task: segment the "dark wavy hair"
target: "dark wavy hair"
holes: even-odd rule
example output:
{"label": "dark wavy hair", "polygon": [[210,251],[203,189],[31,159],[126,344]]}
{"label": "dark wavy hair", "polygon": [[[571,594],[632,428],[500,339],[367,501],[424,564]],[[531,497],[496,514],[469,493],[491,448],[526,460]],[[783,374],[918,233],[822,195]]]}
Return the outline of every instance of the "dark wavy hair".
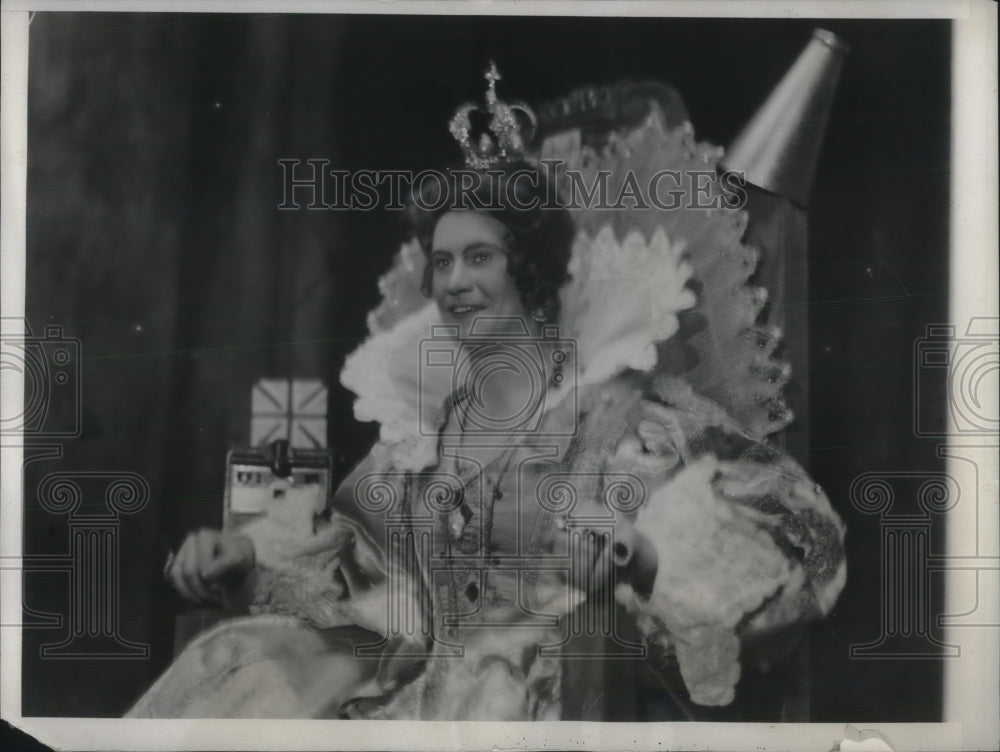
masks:
{"label": "dark wavy hair", "polygon": [[[569,212],[559,204],[543,173],[527,163],[514,163],[487,171],[456,169],[444,174],[449,180],[424,181],[418,193],[410,198],[409,212],[414,232],[429,262],[424,269],[421,291],[427,297],[431,296],[432,267],[429,261],[434,230],[441,217],[450,211],[467,210],[477,211],[498,220],[506,229],[507,271],[513,279],[526,309],[532,313],[540,312],[546,321],[557,322],[560,311],[559,289],[571,278],[568,272],[574,229]],[[459,184],[473,187],[463,190],[457,189]]]}

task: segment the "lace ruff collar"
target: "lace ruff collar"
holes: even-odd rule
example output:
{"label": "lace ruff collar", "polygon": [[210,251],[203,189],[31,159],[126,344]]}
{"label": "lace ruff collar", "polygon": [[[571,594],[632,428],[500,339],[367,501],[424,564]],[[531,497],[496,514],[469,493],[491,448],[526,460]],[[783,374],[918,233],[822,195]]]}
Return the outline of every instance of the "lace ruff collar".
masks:
{"label": "lace ruff collar", "polygon": [[[549,388],[543,408],[546,412],[560,405],[576,391],[605,382],[628,369],[648,371],[656,365],[656,343],[669,339],[678,330],[677,312],[695,305],[695,295],[686,286],[693,272],[683,257],[684,243],[670,240],[661,229],[647,242],[638,230],[619,242],[610,226],[605,225],[594,238],[581,230],[574,241],[569,269],[572,279],[561,289],[562,313],[558,338],[575,343],[576,362],[565,364],[563,385]],[[380,422],[380,448],[388,453],[388,464],[397,471],[418,471],[437,465],[437,449],[446,401],[453,392],[453,372],[447,368],[426,366],[429,351],[442,345],[432,337],[433,326],[442,322],[435,304],[424,302],[385,330],[374,332],[346,361],[340,378],[343,385],[358,395],[353,408],[357,420]],[[389,287],[383,278],[383,293]]]}

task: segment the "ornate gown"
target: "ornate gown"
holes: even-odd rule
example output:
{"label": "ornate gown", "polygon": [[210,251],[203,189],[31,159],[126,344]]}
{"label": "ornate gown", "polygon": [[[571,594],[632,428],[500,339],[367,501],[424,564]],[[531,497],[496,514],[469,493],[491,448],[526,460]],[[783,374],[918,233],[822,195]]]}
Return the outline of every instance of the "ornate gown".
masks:
{"label": "ornate gown", "polygon": [[[550,385],[531,430],[470,440],[454,431],[465,396],[454,392],[450,375],[420,373],[421,348],[438,316],[417,294],[422,257],[415,243],[404,246],[381,287],[386,300],[370,319],[373,336],[348,360],[341,381],[357,393],[356,417],[380,422],[380,441],[333,497],[325,514],[278,505],[242,530],[256,544],[255,570],[225,598],[230,609],[245,613],[197,637],[129,712],[132,717],[319,717],[454,720],[594,719],[594,700],[636,662],[666,656],[676,666],[691,702],[707,706],[732,702],[747,644],[829,614],[844,583],[843,526],[823,492],[796,463],[766,440],[791,417],[762,417],[764,400],[743,395],[759,380],[738,372],[752,358],[739,350],[762,302],[746,284],[756,259],[740,242],[744,220],[737,211],[719,216],[663,222],[648,234],[582,220],[563,297],[561,386]],[[692,142],[689,126],[667,130],[656,115],[588,161],[589,168],[636,159],[635,150],[655,148],[661,162],[675,166],[717,151]],[[580,552],[593,544],[621,560],[609,580],[584,588],[579,571]],[[628,573],[637,530],[654,552],[656,577],[642,589]],[[676,351],[713,337],[698,367],[677,367]],[[678,316],[706,311],[710,326],[686,335]],[[772,342],[757,350],[755,366],[771,365]],[[767,395],[780,402],[780,384]]]}

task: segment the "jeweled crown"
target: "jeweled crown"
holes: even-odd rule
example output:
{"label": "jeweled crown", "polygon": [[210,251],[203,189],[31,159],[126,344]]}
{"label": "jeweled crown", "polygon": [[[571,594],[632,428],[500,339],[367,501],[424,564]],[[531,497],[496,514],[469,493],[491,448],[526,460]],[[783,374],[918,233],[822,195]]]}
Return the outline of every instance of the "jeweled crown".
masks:
{"label": "jeweled crown", "polygon": [[[461,105],[450,120],[449,129],[463,151],[466,166],[473,169],[487,169],[524,159],[526,137],[530,140],[537,123],[534,113],[525,103],[518,101],[507,103],[497,99],[496,82],[502,78],[494,62],[490,60],[490,68],[483,74],[489,84],[485,95],[486,110],[470,101]],[[490,117],[487,130],[479,134],[477,139],[473,137],[470,116],[474,111]],[[519,113],[531,130],[525,135],[522,131],[522,125],[518,117]]]}

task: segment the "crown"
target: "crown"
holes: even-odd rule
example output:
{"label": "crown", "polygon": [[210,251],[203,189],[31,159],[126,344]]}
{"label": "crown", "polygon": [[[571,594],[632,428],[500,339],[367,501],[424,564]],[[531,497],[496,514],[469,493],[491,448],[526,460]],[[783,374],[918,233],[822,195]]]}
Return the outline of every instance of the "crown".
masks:
{"label": "crown", "polygon": [[[493,60],[484,75],[489,85],[485,95],[486,111],[470,101],[458,107],[449,124],[449,131],[458,142],[463,152],[466,166],[473,169],[486,169],[510,162],[523,160],[525,151],[525,140],[518,118],[518,112],[525,118],[530,126],[528,140],[533,135],[537,122],[534,114],[528,106],[522,102],[506,103],[498,99],[496,92],[496,82],[502,78]],[[490,116],[487,130],[481,133],[475,143],[473,143],[470,115],[475,112]]]}

